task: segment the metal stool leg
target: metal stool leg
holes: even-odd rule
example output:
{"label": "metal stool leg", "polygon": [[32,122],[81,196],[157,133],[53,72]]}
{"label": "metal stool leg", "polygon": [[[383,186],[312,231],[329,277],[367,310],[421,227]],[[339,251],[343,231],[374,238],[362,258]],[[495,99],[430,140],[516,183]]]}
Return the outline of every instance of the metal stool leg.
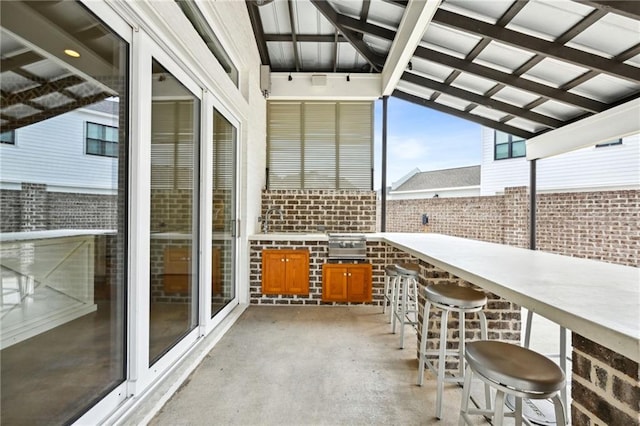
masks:
{"label": "metal stool leg", "polygon": [[[567,367],[567,355],[566,346],[567,342],[566,329],[565,327],[560,326],[559,346],[559,366],[566,375]],[[526,348],[530,348],[531,335],[532,329],[533,311],[527,309],[527,316],[524,340],[523,346]],[[567,407],[563,411],[565,416],[564,423],[568,422],[569,409],[568,407],[568,393],[566,387],[561,390],[561,398],[564,407]]]}
{"label": "metal stool leg", "polygon": [[426,357],[428,334],[428,329],[430,310],[430,303],[427,298],[424,305],[423,316],[421,342],[419,353],[419,360],[418,385],[421,386],[423,385],[423,378],[426,361]]}
{"label": "metal stool leg", "polygon": [[436,417],[441,420],[442,414],[442,397],[444,384],[445,368],[445,358],[447,342],[447,334],[448,310],[443,310],[441,318],[441,331],[439,353],[438,370],[437,389],[436,412]]}

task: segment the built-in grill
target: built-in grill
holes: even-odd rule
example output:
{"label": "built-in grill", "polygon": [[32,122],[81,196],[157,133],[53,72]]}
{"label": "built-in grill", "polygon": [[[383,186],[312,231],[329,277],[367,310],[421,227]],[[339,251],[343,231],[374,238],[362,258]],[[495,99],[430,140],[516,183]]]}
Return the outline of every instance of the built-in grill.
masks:
{"label": "built-in grill", "polygon": [[330,261],[347,260],[366,260],[366,237],[362,234],[328,234],[328,258]]}

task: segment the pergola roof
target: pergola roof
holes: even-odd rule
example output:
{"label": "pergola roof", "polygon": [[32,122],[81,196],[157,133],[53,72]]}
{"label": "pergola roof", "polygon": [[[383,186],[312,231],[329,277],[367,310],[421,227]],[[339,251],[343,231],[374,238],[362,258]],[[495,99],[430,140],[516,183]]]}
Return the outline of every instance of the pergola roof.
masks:
{"label": "pergola roof", "polygon": [[263,65],[269,65],[272,72],[301,73],[383,74],[384,93],[528,139],[636,99],[640,96],[640,1],[556,0],[446,0],[440,1],[358,0],[246,0]]}

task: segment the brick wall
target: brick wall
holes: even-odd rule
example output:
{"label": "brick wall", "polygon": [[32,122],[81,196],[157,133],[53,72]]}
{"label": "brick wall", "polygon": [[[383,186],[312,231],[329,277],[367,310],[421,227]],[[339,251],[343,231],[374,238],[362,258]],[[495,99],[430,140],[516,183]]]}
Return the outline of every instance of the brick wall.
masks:
{"label": "brick wall", "polygon": [[11,232],[58,229],[117,229],[117,196],[76,193],[56,192],[47,191],[47,186],[43,184],[37,184],[23,183],[21,190],[0,190],[0,199],[2,203],[0,232]]}
{"label": "brick wall", "polygon": [[640,424],[640,371],[639,364],[596,343],[577,334],[573,333],[572,338],[573,349],[572,362],[572,395],[573,401],[571,409],[572,424],[576,426],[599,425],[623,425],[636,426]]}
{"label": "brick wall", "polygon": [[537,195],[537,247],[541,250],[632,266],[640,267],[640,191],[623,191],[541,194]]}
{"label": "brick wall", "polygon": [[269,229],[275,231],[313,231],[324,228],[325,232],[376,232],[376,193],[372,191],[324,190],[265,190],[262,194],[262,208],[261,215],[264,219],[268,208],[280,208],[283,212],[283,221],[277,213],[271,216],[269,222]]}
{"label": "brick wall", "polygon": [[[640,191],[636,190],[606,191],[537,194],[537,249],[545,251],[638,267],[640,262]],[[527,187],[506,188],[504,195],[496,196],[453,198],[437,198],[414,200],[390,200],[387,206],[387,232],[431,232],[523,247],[529,247],[529,197]],[[429,215],[429,225],[423,226],[421,220],[423,214]]]}
{"label": "brick wall", "polygon": [[15,232],[20,230],[21,218],[21,212],[20,191],[16,190],[0,190],[0,232]]}

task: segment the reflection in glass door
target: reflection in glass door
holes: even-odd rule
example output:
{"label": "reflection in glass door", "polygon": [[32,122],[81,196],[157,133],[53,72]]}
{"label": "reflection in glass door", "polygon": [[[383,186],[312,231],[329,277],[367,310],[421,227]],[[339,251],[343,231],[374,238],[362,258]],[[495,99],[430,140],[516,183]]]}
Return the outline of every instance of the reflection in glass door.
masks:
{"label": "reflection in glass door", "polygon": [[[129,139],[127,119],[129,112],[129,44],[78,2],[35,2],[1,1],[2,18],[0,30],[2,65],[0,80],[2,117],[0,129],[0,195],[2,200],[0,223],[0,425],[70,424],[125,381],[127,262],[127,182]],[[75,47],[83,54],[76,57],[62,55],[56,46]]]}
{"label": "reflection in glass door", "polygon": [[198,325],[198,266],[197,262],[198,232],[198,193],[199,99],[154,59],[152,66],[151,213],[150,258],[150,300],[149,361],[151,365]]}
{"label": "reflection in glass door", "polygon": [[213,157],[213,230],[212,253],[212,282],[211,315],[213,316],[235,297],[234,261],[236,229],[235,224],[236,215],[235,202],[235,160],[236,128],[216,110],[214,110]]}

